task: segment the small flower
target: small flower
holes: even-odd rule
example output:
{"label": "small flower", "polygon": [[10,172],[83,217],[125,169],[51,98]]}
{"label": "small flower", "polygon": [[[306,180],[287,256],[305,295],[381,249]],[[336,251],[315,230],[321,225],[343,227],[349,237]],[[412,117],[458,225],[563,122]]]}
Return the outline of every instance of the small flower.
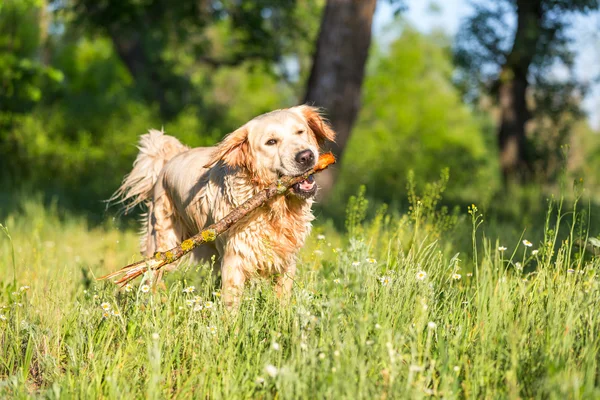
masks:
{"label": "small flower", "polygon": [[261,385],[264,384],[265,380],[263,377],[258,376],[255,380],[255,382],[257,385]]}
{"label": "small flower", "polygon": [[570,274],[574,274],[575,272],[575,270],[573,269],[567,269],[567,273]]}
{"label": "small flower", "polygon": [[321,234],[317,235],[317,240],[320,240],[321,241],[326,239],[325,235]]}
{"label": "small flower", "polygon": [[416,279],[422,281],[426,278],[427,274],[425,271],[421,270],[419,271],[418,271],[416,275]]}
{"label": "small flower", "polygon": [[99,298],[99,295],[95,294],[93,297],[94,301],[95,300]]}
{"label": "small flower", "polygon": [[319,352],[318,358],[322,360],[326,358],[326,357],[325,353],[321,352],[320,354]]}
{"label": "small flower", "polygon": [[271,345],[271,349],[275,351],[279,351],[280,350],[280,346],[277,342],[273,342]]}
{"label": "small flower", "polygon": [[474,274],[470,272],[465,275],[468,277],[472,277],[473,275]]}
{"label": "small flower", "polygon": [[204,303],[204,307],[207,309],[209,309],[213,308],[214,303],[211,301],[207,301]]}
{"label": "small flower", "polygon": [[128,282],[125,286],[125,291],[127,292],[131,292],[133,289],[133,285],[132,285],[129,283]]}
{"label": "small flower", "polygon": [[533,250],[532,250],[531,254],[535,256],[536,255],[539,253],[539,250],[537,249]]}
{"label": "small flower", "polygon": [[274,378],[275,377],[276,377],[279,371],[278,370],[274,365],[270,364],[269,364],[265,366],[264,370],[266,374]]}
{"label": "small flower", "polygon": [[453,369],[455,372],[459,372],[460,371],[460,367],[458,366],[454,366]]}
{"label": "small flower", "polygon": [[516,262],[515,264],[515,268],[518,270],[521,270],[522,268],[522,264],[520,262]]}
{"label": "small flower", "polygon": [[525,239],[522,241],[523,245],[525,245],[527,247],[532,247],[533,244],[529,241]]}
{"label": "small flower", "polygon": [[120,311],[118,310],[112,310],[111,312],[114,317],[120,317],[121,315]]}
{"label": "small flower", "polygon": [[196,303],[201,303],[201,296],[194,296],[193,301]]}
{"label": "small flower", "polygon": [[112,308],[111,307],[110,303],[106,302],[104,302],[101,304],[101,308],[106,311],[108,311]]}
{"label": "small flower", "polygon": [[313,253],[314,254],[318,256],[320,256],[324,254],[322,250],[314,250]]}
{"label": "small flower", "polygon": [[460,280],[462,276],[460,274],[456,273],[455,272],[452,276],[452,279],[456,280]]}
{"label": "small flower", "polygon": [[507,250],[507,247],[503,246],[499,246],[498,249],[498,251],[503,252]]}
{"label": "small flower", "polygon": [[158,340],[160,336],[159,335],[159,334],[155,332],[155,334],[154,332],[151,336],[151,338],[154,340]]}
{"label": "small flower", "polygon": [[353,263],[352,261],[352,266],[355,267],[360,266],[361,262],[359,261],[354,261]]}
{"label": "small flower", "polygon": [[195,290],[195,286],[190,286],[184,289],[183,290],[184,293],[186,293],[190,294],[194,292]]}
{"label": "small flower", "polygon": [[194,306],[195,302],[193,301],[195,300],[189,299],[186,300],[186,304],[189,308],[190,307]]}
{"label": "small flower", "polygon": [[218,334],[217,333],[217,329],[216,326],[212,325],[208,327],[209,334],[210,333],[214,335]]}
{"label": "small flower", "polygon": [[341,280],[338,278],[337,278],[333,280],[333,283],[338,284],[340,284]]}
{"label": "small flower", "polygon": [[213,296],[219,298],[217,297],[221,297],[221,292],[219,291],[216,291],[212,292],[212,294]]}
{"label": "small flower", "polygon": [[379,329],[377,330],[381,329],[381,325],[377,323],[376,325],[375,323],[375,329]]}
{"label": "small flower", "polygon": [[21,291],[19,292],[24,292],[30,289],[30,287],[26,285],[25,286],[21,286],[19,290]]}
{"label": "small flower", "polygon": [[435,322],[431,321],[427,323],[427,325],[429,329],[436,329],[437,325]]}
{"label": "small flower", "polygon": [[388,276],[382,276],[378,278],[382,286],[386,286],[390,284],[391,282],[391,278]]}
{"label": "small flower", "polygon": [[150,286],[148,285],[142,285],[140,289],[143,293],[148,293],[150,290]]}
{"label": "small flower", "polygon": [[367,258],[366,261],[367,263],[372,264],[376,264],[377,262],[377,260],[373,258]]}
{"label": "small flower", "polygon": [[335,350],[333,353],[333,354],[335,357],[339,357],[340,356],[340,352],[339,350]]}
{"label": "small flower", "polygon": [[6,321],[7,319],[7,318],[4,314],[0,314],[0,320],[2,321]]}
{"label": "small flower", "polygon": [[109,312],[103,312],[102,317],[104,319],[105,319],[109,318],[110,314]]}
{"label": "small flower", "polygon": [[203,308],[203,306],[199,304],[197,304],[193,307],[193,311],[196,312],[201,311]]}

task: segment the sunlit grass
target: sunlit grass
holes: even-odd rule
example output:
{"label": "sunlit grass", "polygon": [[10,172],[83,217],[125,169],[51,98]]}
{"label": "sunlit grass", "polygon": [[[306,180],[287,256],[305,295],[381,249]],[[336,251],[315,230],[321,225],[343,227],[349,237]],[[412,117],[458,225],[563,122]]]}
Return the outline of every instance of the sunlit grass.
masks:
{"label": "sunlit grass", "polygon": [[[112,271],[137,258],[137,234],[110,225],[89,229],[83,220],[71,217],[63,219],[34,202],[4,221],[13,242],[3,233],[0,242],[0,272],[2,279],[0,322],[0,396],[61,398],[187,398],[417,398],[433,396],[448,398],[558,398],[593,398],[599,396],[598,375],[600,290],[596,273],[600,263],[573,246],[581,220],[554,208],[539,243],[528,237],[515,237],[510,244],[486,238],[480,210],[473,206],[452,220],[429,199],[415,197],[409,214],[395,220],[381,210],[371,222],[364,223],[366,201],[360,197],[350,200],[346,235],[318,225],[300,258],[300,269],[289,305],[279,303],[269,282],[255,281],[247,287],[238,313],[230,314],[223,307],[217,283],[212,280],[210,266],[193,266],[169,275],[165,288],[152,290],[137,283],[119,291],[112,283],[94,281],[94,276]],[[455,226],[473,226],[474,251],[460,253],[454,244]],[[568,225],[568,236],[559,237],[557,223]],[[14,270],[11,243],[14,247]]]}

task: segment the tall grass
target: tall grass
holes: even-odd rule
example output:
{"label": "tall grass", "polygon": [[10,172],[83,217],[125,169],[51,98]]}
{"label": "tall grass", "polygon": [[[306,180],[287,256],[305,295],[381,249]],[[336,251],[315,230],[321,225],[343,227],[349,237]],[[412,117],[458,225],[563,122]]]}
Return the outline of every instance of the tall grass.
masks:
{"label": "tall grass", "polygon": [[[573,210],[565,211],[560,202],[552,204],[542,240],[526,247],[527,233],[506,244],[486,236],[486,223],[476,205],[454,215],[436,205],[444,188],[443,179],[420,198],[411,190],[411,213],[394,219],[382,208],[370,222],[364,222],[367,203],[361,193],[348,202],[347,233],[343,235],[319,225],[300,256],[300,270],[289,305],[278,302],[269,283],[257,280],[247,287],[238,313],[230,314],[222,307],[217,283],[212,280],[209,266],[188,267],[169,275],[166,287],[153,291],[136,285],[120,292],[111,284],[96,282],[93,277],[116,269],[136,258],[137,239],[135,233],[119,230],[111,223],[91,229],[80,218],[59,218],[54,210],[28,202],[21,213],[10,216],[5,223],[14,245],[17,287],[12,282],[11,240],[0,239],[0,272],[2,279],[0,334],[0,397],[89,398],[363,398],[421,398],[431,396],[449,398],[598,398],[600,347],[598,261],[573,244],[579,236],[586,237],[586,219]],[[471,251],[458,251],[457,227],[467,227]]]}

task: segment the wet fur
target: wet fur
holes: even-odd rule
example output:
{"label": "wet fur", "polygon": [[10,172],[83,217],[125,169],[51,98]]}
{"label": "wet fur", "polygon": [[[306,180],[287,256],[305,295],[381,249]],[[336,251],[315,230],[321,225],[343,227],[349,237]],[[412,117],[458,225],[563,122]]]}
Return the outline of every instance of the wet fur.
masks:
{"label": "wet fur", "polygon": [[[216,147],[191,149],[160,131],[151,130],[140,138],[140,152],[135,160],[133,169],[113,197],[125,203],[127,209],[143,202],[148,208],[147,217],[144,221],[141,250],[144,256],[151,256],[157,251],[164,251],[174,247],[207,226],[223,218],[235,208],[274,181],[273,172],[268,168],[272,160],[261,159],[256,135],[275,126],[283,136],[295,134],[284,130],[285,125],[302,123],[307,127],[306,145],[316,149],[327,140],[334,140],[335,134],[314,107],[299,106],[262,115],[227,136]],[[214,254],[218,259],[222,276],[223,298],[227,305],[233,305],[239,301],[239,295],[247,279],[257,276],[267,277],[278,274],[277,293],[284,294],[290,291],[296,268],[296,256],[310,232],[313,215],[311,211],[313,200],[289,195],[275,198],[243,219],[211,245],[202,246],[193,252],[193,262],[208,261]],[[299,139],[289,136],[297,146],[303,146]],[[287,156],[285,148],[277,151]]]}

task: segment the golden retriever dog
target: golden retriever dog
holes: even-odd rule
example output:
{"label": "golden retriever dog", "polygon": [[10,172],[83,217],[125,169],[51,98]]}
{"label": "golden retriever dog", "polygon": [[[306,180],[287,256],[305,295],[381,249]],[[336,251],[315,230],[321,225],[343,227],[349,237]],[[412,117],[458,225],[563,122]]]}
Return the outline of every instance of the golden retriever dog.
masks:
{"label": "golden retriever dog", "polygon": [[[190,148],[160,131],[151,130],[140,138],[139,153],[131,170],[113,197],[126,204],[126,210],[140,203],[145,203],[147,207],[141,241],[141,252],[146,257],[172,248],[209,225],[223,218],[235,208],[283,175],[294,176],[300,175],[314,166],[319,156],[319,148],[326,141],[334,141],[335,133],[313,106],[301,105],[295,107],[274,111],[258,116],[228,135],[216,147],[202,148]],[[310,177],[291,188],[293,194],[277,197],[244,218],[217,239],[214,243],[202,245],[192,253],[192,261],[199,263],[208,261],[215,255],[221,272],[223,301],[227,307],[236,306],[246,281],[255,276],[269,277],[277,274],[276,291],[279,297],[290,292],[296,270],[296,256],[310,232],[313,216],[311,208],[317,188],[314,178]],[[166,270],[173,270],[177,265],[170,265]]]}

